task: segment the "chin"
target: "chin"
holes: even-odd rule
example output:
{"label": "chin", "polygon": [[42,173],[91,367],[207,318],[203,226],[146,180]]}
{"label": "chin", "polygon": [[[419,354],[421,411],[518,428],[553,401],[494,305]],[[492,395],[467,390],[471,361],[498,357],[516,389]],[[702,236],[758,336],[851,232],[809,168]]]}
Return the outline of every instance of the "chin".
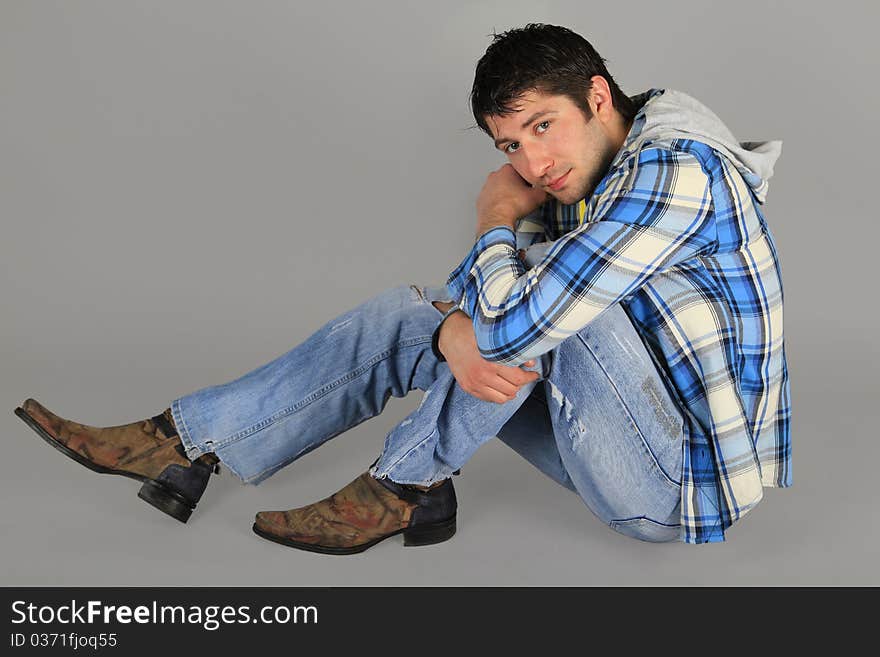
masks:
{"label": "chin", "polygon": [[546,190],[563,205],[570,205],[578,202],[589,195],[593,189],[582,183],[578,185],[578,181],[573,181],[563,189],[556,192],[552,190]]}
{"label": "chin", "polygon": [[575,193],[564,191],[560,191],[562,192],[556,193],[551,192],[551,195],[564,205],[570,205],[576,203],[582,199],[585,195],[578,195]]}

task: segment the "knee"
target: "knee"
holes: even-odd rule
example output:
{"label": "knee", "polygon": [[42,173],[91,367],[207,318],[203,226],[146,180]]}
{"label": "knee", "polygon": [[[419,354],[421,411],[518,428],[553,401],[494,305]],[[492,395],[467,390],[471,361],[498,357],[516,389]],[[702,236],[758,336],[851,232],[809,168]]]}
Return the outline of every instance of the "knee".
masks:
{"label": "knee", "polygon": [[653,507],[654,511],[638,516],[622,516],[609,522],[609,526],[615,531],[629,537],[648,542],[669,542],[681,540],[681,501],[679,497],[670,512],[669,507],[665,504],[647,505]]}

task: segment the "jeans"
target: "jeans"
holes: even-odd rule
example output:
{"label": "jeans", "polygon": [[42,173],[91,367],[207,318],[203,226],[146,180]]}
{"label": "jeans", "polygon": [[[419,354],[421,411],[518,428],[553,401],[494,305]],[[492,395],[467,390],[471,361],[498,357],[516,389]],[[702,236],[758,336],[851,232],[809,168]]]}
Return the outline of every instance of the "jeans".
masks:
{"label": "jeans", "polygon": [[447,478],[467,461],[479,446],[496,436],[556,482],[579,495],[591,511],[607,525],[624,535],[653,542],[679,540],[682,455],[684,445],[683,416],[622,307],[615,305],[539,359],[534,368],[542,377],[522,387],[514,400],[501,404],[482,401],[462,391],[445,362],[438,361],[431,350],[432,333],[443,315],[431,302],[449,300],[445,287],[403,286],[388,290],[331,321],[289,352],[229,383],[210,387],[172,401],[171,408],[182,442],[190,459],[211,451],[243,482],[256,484],[333,437],[382,412],[390,396],[402,397],[414,389],[425,391],[420,405],[388,433],[381,456],[369,472],[401,483],[425,485]]}

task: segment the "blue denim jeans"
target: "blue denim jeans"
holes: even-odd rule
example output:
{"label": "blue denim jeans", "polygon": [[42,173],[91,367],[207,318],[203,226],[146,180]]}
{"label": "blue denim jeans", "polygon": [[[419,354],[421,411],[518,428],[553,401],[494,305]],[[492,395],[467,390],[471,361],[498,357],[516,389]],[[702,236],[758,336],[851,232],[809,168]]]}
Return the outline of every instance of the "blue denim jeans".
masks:
{"label": "blue denim jeans", "polygon": [[521,388],[515,399],[503,404],[481,401],[459,388],[446,363],[438,361],[431,350],[432,333],[443,315],[431,302],[449,300],[445,287],[402,286],[384,292],[331,321],[289,352],[229,383],[209,387],[173,401],[170,409],[190,459],[212,451],[243,482],[256,484],[333,437],[382,412],[390,396],[402,397],[414,389],[425,391],[420,405],[387,434],[383,451],[370,473],[401,483],[426,485],[448,477],[468,460],[479,446],[496,436],[554,480],[579,495],[596,516],[621,534],[648,541],[679,540],[683,426],[682,414],[621,306],[612,306],[585,328],[542,357],[534,368],[542,378]]}

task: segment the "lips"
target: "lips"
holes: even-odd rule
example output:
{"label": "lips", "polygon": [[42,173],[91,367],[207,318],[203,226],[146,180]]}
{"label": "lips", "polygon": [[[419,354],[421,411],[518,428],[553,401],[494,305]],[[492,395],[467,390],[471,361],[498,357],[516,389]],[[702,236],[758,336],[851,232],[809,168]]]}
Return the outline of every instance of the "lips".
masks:
{"label": "lips", "polygon": [[568,171],[568,172],[556,179],[550,182],[547,186],[552,190],[557,191],[563,187],[571,170]]}

